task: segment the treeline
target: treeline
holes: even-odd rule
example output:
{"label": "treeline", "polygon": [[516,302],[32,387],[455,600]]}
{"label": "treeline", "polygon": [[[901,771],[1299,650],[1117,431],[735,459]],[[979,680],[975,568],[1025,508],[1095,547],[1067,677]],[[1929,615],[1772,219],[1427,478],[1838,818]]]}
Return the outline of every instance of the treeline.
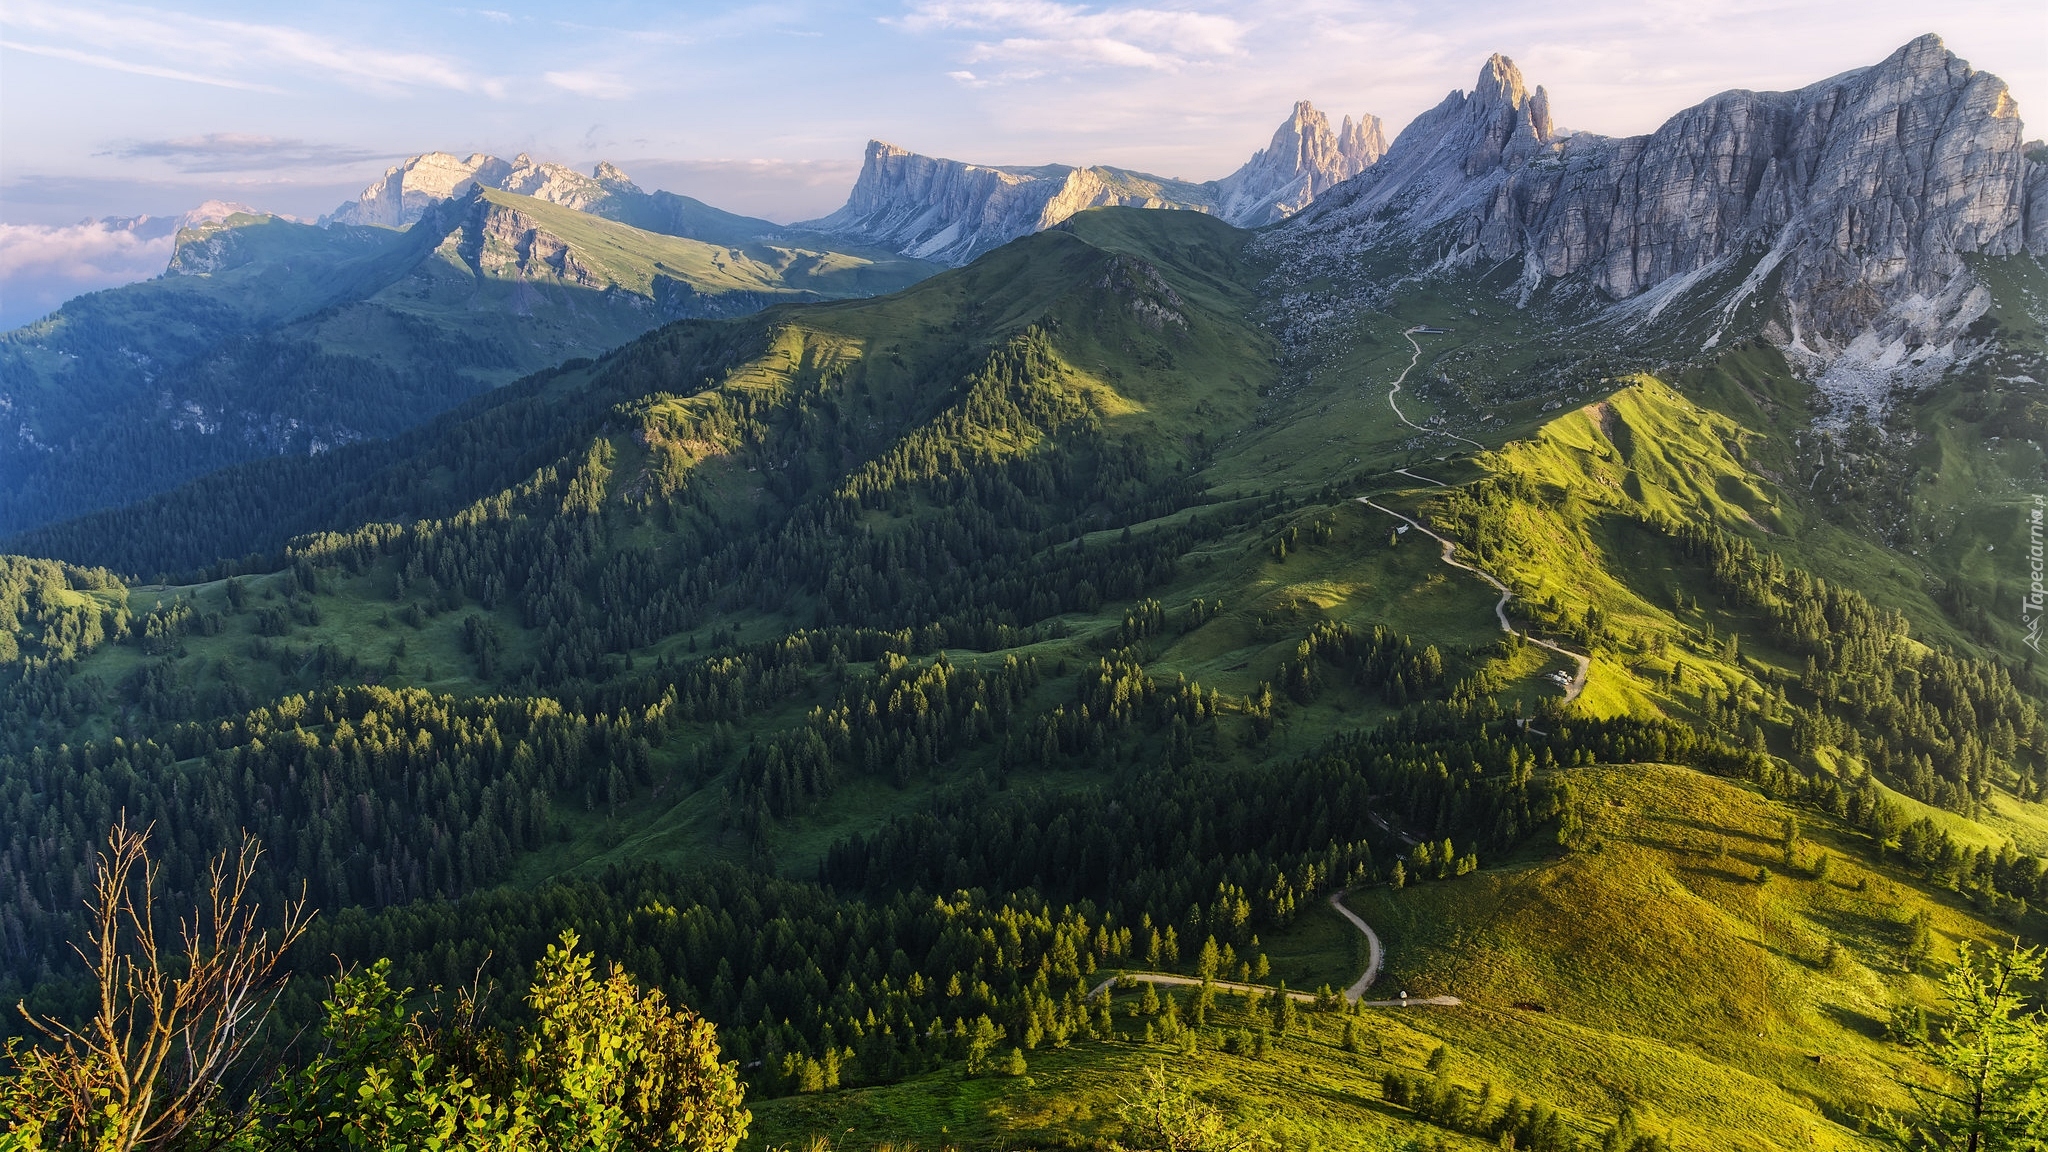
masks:
{"label": "treeline", "polygon": [[1441,654],[1433,644],[1418,650],[1411,638],[1377,624],[1369,632],[1338,621],[1318,623],[1298,646],[1294,658],[1283,665],[1278,678],[1285,692],[1298,703],[1310,704],[1328,687],[1330,670],[1342,672],[1356,687],[1378,691],[1386,702],[1397,707],[1439,694],[1445,683],[1445,665]]}
{"label": "treeline", "polygon": [[34,749],[24,756],[0,756],[0,958],[12,996],[59,977],[104,831],[122,812],[135,825],[153,824],[169,896],[188,897],[203,880],[205,862],[248,831],[265,841],[272,863],[257,894],[273,908],[303,890],[317,908],[374,907],[453,897],[500,880],[516,857],[561,835],[553,807],[561,796],[593,807],[642,792],[653,780],[644,724],[629,716],[585,718],[548,699],[457,700],[414,690],[360,686],[289,697],[228,722],[178,725],[159,739]]}
{"label": "treeline", "polygon": [[128,628],[128,611],[123,603],[108,604],[89,595],[95,592],[115,593],[117,600],[125,600],[125,588],[117,576],[103,569],[90,569],[55,561],[0,554],[0,684],[22,671],[73,660],[110,638],[119,638]]}
{"label": "treeline", "polygon": [[1804,774],[1768,759],[1747,759],[1741,777],[1755,783],[1771,798],[1808,805],[1870,835],[1880,857],[1893,852],[1929,883],[1966,896],[1978,910],[2018,924],[2031,908],[2048,907],[2048,860],[2017,851],[2009,842],[1996,848],[1962,844],[1926,816],[1911,820],[1901,806],[1889,799],[1869,771],[1846,777],[1825,773]]}
{"label": "treeline", "polygon": [[1040,681],[1036,658],[1007,657],[1002,665],[985,672],[957,667],[942,653],[930,665],[916,665],[892,651],[876,661],[875,676],[855,679],[830,707],[813,709],[803,727],[748,746],[729,791],[725,813],[757,837],[765,833],[767,822],[808,810],[848,775],[883,778],[900,787],[933,773],[965,749],[983,744],[1012,729],[1018,710]]}
{"label": "treeline", "polygon": [[[1423,878],[1440,857],[1443,873],[1462,873],[1457,857],[1504,852],[1557,814],[1553,770],[1586,763],[1671,762],[1747,779],[1767,775],[1768,757],[1728,747],[1684,726],[1662,720],[1551,721],[1546,734],[1489,701],[1416,705],[1377,729],[1334,738],[1315,754],[1253,771],[1163,763],[1082,792],[1003,798],[978,785],[941,795],[926,809],[833,844],[819,877],[837,890],[878,894],[901,889],[1035,891],[1055,900],[1091,899],[1128,918],[1140,914],[1177,925],[1185,938],[1209,935],[1242,945],[1251,931],[1285,925],[1309,893],[1331,885],[1374,881],[1393,874],[1397,855],[1413,855],[1403,874]],[[1247,902],[1225,923],[1211,911],[1219,892]],[[1426,843],[1412,854],[1399,840],[1411,837]]]}
{"label": "treeline", "polygon": [[[297,953],[313,968],[393,957],[393,982],[465,987],[481,969],[507,974],[511,993],[554,935],[572,928],[598,956],[622,963],[639,979],[718,1022],[721,1041],[758,1089],[771,1093],[892,1080],[969,1056],[978,1035],[1026,1049],[1064,1045],[1107,1030],[1107,1014],[1087,997],[1097,968],[1139,962],[1153,946],[1153,925],[1115,922],[1090,906],[1054,906],[1027,895],[1002,900],[977,893],[909,894],[875,903],[842,901],[818,886],[715,865],[683,875],[646,866],[545,885],[535,892],[490,892],[452,903],[423,903],[377,913],[351,909],[315,928]],[[286,1017],[313,1012],[309,994],[294,988]]]}
{"label": "treeline", "polygon": [[25,751],[46,732],[64,731],[105,704],[101,685],[74,677],[77,659],[101,645],[124,638],[132,625],[122,581],[107,570],[82,568],[61,562],[0,555],[0,751]]}
{"label": "treeline", "polygon": [[[686,422],[668,406],[627,406],[650,444],[685,438],[722,445],[770,476],[767,487],[791,502],[785,514],[758,510],[754,532],[733,532],[700,494],[707,483],[684,477],[654,486],[673,493],[667,503],[647,508],[648,474],[628,474],[612,438],[599,438],[504,491],[443,520],[319,535],[294,544],[293,555],[360,573],[387,555],[396,566],[393,599],[445,610],[469,599],[488,608],[515,603],[545,656],[511,674],[539,687],[605,677],[614,669],[609,657],[700,626],[722,612],[808,608],[819,623],[880,629],[929,628],[942,644],[990,648],[1016,645],[1037,620],[1137,596],[1174,576],[1177,556],[1226,525],[1215,517],[1101,543],[1078,539],[1091,526],[1116,529],[1202,501],[1181,467],[1169,467],[1132,439],[1108,436],[1078,405],[1045,335],[1034,330],[996,350],[959,383],[938,415],[893,440],[838,490],[824,486],[831,472],[805,462],[851,438],[841,431],[865,424],[875,392],[824,396],[818,380],[759,395],[742,389],[692,398]],[[681,544],[657,550],[620,541],[649,517]],[[1016,441],[1022,428],[1049,439],[1044,452],[971,451],[976,443]],[[886,527],[869,523],[865,512],[876,505],[912,510]],[[607,498],[621,493],[643,502],[637,510]],[[666,476],[669,465],[656,463],[643,472]]]}
{"label": "treeline", "polygon": [[2048,795],[2048,732],[2036,703],[2022,693],[2003,666],[1912,641],[1903,615],[1878,608],[1859,593],[1791,567],[1743,539],[1709,527],[1666,520],[1653,525],[1678,543],[1683,555],[1700,563],[1731,608],[1763,617],[1773,641],[1807,661],[1798,685],[1811,696],[1811,709],[1795,719],[1804,752],[1824,743],[1865,759],[1896,788],[1924,802],[1972,815],[1998,785],[2028,800]]}

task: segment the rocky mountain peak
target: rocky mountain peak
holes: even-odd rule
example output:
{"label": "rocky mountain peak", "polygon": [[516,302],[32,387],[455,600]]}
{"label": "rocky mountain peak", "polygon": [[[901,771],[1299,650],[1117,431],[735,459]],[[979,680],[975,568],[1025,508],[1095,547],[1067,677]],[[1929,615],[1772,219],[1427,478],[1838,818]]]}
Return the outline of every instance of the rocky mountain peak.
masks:
{"label": "rocky mountain peak", "polygon": [[2048,252],[2048,164],[2027,158],[2017,109],[2002,80],[1970,68],[1933,36],[1923,36],[1876,63],[1788,93],[1726,92],[1675,115],[1653,133],[1621,140],[1588,134],[1557,139],[1545,90],[1530,91],[1510,60],[1493,56],[1470,94],[1453,93],[1402,131],[1384,158],[1300,220],[1280,244],[1309,243],[1360,251],[1382,245],[1414,250],[1419,233],[1449,226],[1455,247],[1436,254],[1446,266],[1520,260],[1525,295],[1554,280],[1578,280],[1612,300],[1617,323],[1693,322],[1709,347],[1741,317],[1809,369],[1836,398],[1876,406],[1893,380],[1934,374],[1959,354],[1958,341],[1989,300],[1961,256]]}
{"label": "rocky mountain peak", "polygon": [[601,163],[590,177],[558,163],[538,161],[523,151],[510,161],[479,153],[460,158],[443,151],[417,155],[391,167],[355,199],[339,208],[327,219],[334,223],[403,228],[417,221],[431,205],[463,196],[470,189],[479,186],[518,193],[588,212],[620,194],[640,195],[640,191],[621,170],[608,163]]}
{"label": "rocky mountain peak", "polygon": [[1345,117],[1338,135],[1338,151],[1355,173],[1375,163],[1385,154],[1387,147],[1382,121],[1376,116],[1364,113],[1356,123],[1349,115]]}
{"label": "rocky mountain peak", "polygon": [[179,228],[192,228],[203,224],[222,222],[235,215],[258,216],[273,215],[239,202],[209,199],[178,217]]}
{"label": "rocky mountain peak", "polygon": [[1333,131],[1328,117],[1306,100],[1297,102],[1288,120],[1279,125],[1268,146],[1234,173],[1218,182],[1217,214],[1239,226],[1254,227],[1283,219],[1301,210],[1317,196],[1375,163],[1386,150],[1380,120],[1368,115],[1355,122],[1346,116],[1341,131]]}
{"label": "rocky mountain peak", "polygon": [[962,263],[999,244],[1057,224],[1080,210],[1117,205],[1204,210],[1242,227],[1256,227],[1286,218],[1332,187],[1373,165],[1387,151],[1383,128],[1377,116],[1346,117],[1336,131],[1325,114],[1307,100],[1297,102],[1264,148],[1228,177],[1199,183],[1113,168],[1054,164],[1028,167],[986,166],[922,155],[878,139],[867,142],[862,168],[845,206],[831,215],[796,226],[881,244],[911,257]]}
{"label": "rocky mountain peak", "polygon": [[1504,106],[1510,109],[1520,109],[1528,100],[1528,93],[1522,74],[1511,58],[1495,52],[1481,68],[1469,98],[1487,106]]}
{"label": "rocky mountain peak", "polygon": [[625,172],[608,161],[601,161],[594,167],[592,175],[595,180],[609,189],[620,192],[629,191],[636,193],[641,191]]}

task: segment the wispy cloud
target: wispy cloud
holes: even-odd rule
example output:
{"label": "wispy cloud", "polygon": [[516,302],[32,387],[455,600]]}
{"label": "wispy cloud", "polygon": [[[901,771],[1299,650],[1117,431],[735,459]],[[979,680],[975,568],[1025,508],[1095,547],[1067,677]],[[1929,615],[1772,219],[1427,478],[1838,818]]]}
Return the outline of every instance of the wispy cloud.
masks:
{"label": "wispy cloud", "polygon": [[1241,56],[1249,24],[1232,16],[1129,5],[1090,6],[1035,0],[923,0],[891,22],[912,33],[963,33],[971,40],[965,62],[1018,60],[1174,72],[1196,64]]}
{"label": "wispy cloud", "polygon": [[635,89],[617,74],[588,71],[548,71],[542,77],[550,85],[577,95],[598,99],[618,100],[628,98],[635,94]]}
{"label": "wispy cloud", "polygon": [[23,43],[8,39],[0,39],[0,48],[53,58],[115,71],[240,90],[276,93],[281,90],[271,86],[240,81],[228,77],[212,76],[125,60],[51,45]]}
{"label": "wispy cloud", "polygon": [[200,173],[268,171],[284,168],[324,167],[391,158],[391,153],[345,146],[324,144],[246,133],[214,133],[163,140],[127,141],[99,153],[124,159],[161,159],[181,172]]}
{"label": "wispy cloud", "polygon": [[276,92],[278,78],[317,76],[363,90],[384,93],[437,88],[494,95],[503,89],[499,81],[476,74],[449,57],[427,53],[392,51],[282,25],[210,19],[144,7],[13,0],[0,9],[0,24],[10,31],[5,47],[108,69],[208,85]]}

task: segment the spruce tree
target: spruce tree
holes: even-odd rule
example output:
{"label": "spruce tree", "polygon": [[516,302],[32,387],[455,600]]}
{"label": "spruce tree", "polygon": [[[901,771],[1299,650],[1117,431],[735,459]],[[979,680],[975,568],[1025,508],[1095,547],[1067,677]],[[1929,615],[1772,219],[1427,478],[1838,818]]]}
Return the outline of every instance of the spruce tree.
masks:
{"label": "spruce tree", "polygon": [[1946,1083],[1932,1086],[1906,1081],[1919,1106],[1919,1115],[1895,1127],[1894,1134],[1902,1145],[1914,1148],[1968,1149],[1974,1152],[2014,1152],[2039,1148],[2048,1135],[2048,1011],[2029,1009],[2023,991],[2041,977],[2045,949],[2012,947],[2005,951],[1979,951],[1964,944],[1958,962],[1945,978],[1941,994],[1948,1024],[1916,1044],[1929,1060],[1950,1075]]}

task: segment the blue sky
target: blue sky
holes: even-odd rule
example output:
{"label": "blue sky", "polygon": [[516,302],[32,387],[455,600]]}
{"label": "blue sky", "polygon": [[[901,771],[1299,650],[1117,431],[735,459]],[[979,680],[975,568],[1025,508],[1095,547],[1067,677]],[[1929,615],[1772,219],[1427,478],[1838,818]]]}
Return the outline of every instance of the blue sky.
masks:
{"label": "blue sky", "polygon": [[331,209],[400,156],[431,149],[531,154],[584,167],[611,158],[645,185],[693,194],[726,208],[786,220],[824,213],[842,202],[866,139],[876,136],[917,150],[996,163],[1105,162],[1198,179],[1223,175],[1264,142],[1294,100],[1307,97],[1333,116],[1375,112],[1394,130],[1453,88],[1468,87],[1487,53],[1505,51],[1550,92],[1559,124],[1614,134],[1648,130],[1678,109],[1726,87],[1789,88],[1876,60],[1920,32],[1938,31],[1959,54],[2009,81],[2023,113],[2048,99],[2048,17],[2037,0],[1817,3],[1592,0],[1571,6],[1468,0],[1455,6],[1337,0],[1296,3],[1062,3],[1045,0],[901,0],[868,4],[582,2],[572,5],[387,2],[119,4],[90,0],[0,0],[0,216],[12,240],[92,215],[178,212],[213,196],[309,217]]}

